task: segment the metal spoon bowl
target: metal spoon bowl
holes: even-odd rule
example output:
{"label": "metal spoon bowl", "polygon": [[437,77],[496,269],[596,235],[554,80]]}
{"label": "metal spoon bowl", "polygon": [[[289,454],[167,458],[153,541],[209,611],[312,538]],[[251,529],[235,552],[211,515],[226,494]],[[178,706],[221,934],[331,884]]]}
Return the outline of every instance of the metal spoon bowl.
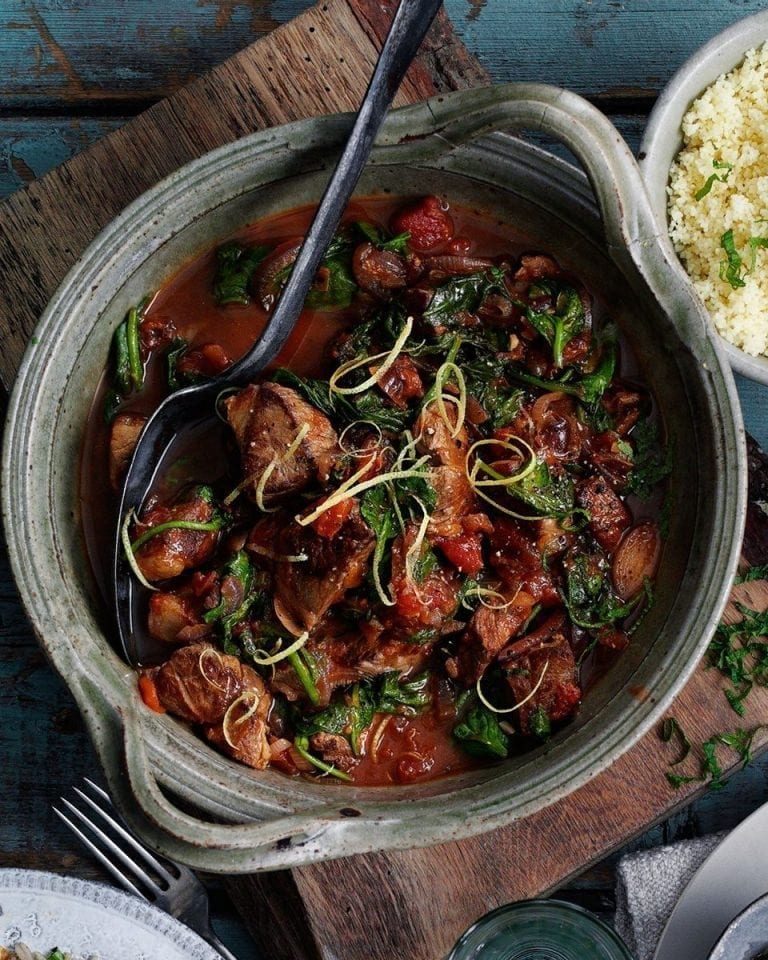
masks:
{"label": "metal spoon bowl", "polygon": [[183,388],[168,396],[156,410],[143,429],[130,462],[121,493],[113,557],[113,595],[119,639],[126,658],[132,665],[139,662],[143,651],[133,577],[125,557],[121,533],[125,517],[134,511],[138,514],[169,447],[182,428],[194,424],[199,426],[214,418],[216,397],[226,388],[245,385],[254,379],[278,353],[286,341],[298,317],[317,270],[335,232],[368,158],[378,131],[399,86],[438,10],[441,0],[401,0],[388,33],[348,140],[326,188],[288,279],[266,328],[248,352],[224,372],[208,381]]}

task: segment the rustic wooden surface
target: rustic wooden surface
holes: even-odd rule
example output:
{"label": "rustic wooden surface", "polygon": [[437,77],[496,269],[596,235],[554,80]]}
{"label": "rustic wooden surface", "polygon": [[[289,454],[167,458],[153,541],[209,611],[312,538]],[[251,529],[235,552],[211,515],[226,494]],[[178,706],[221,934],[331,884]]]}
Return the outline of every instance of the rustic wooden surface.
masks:
{"label": "rustic wooden surface", "polygon": [[[162,5],[144,0],[114,5],[103,0],[50,0],[33,5],[25,0],[1,0],[0,7],[0,196],[8,195],[122,126],[128,119],[306,8],[306,0],[170,0]],[[763,8],[762,1],[701,0],[694,13],[679,0],[617,4],[609,0],[568,0],[546,15],[534,0],[448,0],[446,8],[457,32],[494,80],[543,80],[566,85],[590,97],[610,115],[635,149],[653,98],[680,62],[695,48],[735,18]],[[49,868],[85,876],[102,876],[62,829],[50,811],[50,803],[73,782],[97,767],[70,696],[39,653],[18,603],[4,554],[0,558],[0,747],[4,761],[0,810],[0,864]],[[541,821],[542,835],[523,847],[527,857],[515,857],[513,873],[499,872],[492,896],[471,901],[472,918],[496,903],[527,893],[521,882],[535,886],[542,855],[553,883],[600,855],[599,832],[611,820],[628,835],[648,825],[651,815],[628,772],[629,792],[640,812],[636,823],[598,793],[585,796],[585,818],[578,829],[570,822]],[[647,845],[732,826],[764,800],[768,761],[764,756],[736,777],[734,786],[691,803],[687,794],[673,798],[685,806],[629,846]],[[612,867],[618,852],[572,880],[559,892],[608,915],[611,908]],[[765,389],[739,379],[739,390],[748,427],[764,446],[768,445],[768,415]],[[253,946],[232,921],[220,885],[214,885],[214,911],[227,941],[243,957],[255,955]],[[285,930],[296,925],[290,891],[312,891],[321,906],[328,885],[317,891],[315,868],[284,887]],[[379,864],[380,868],[400,870],[403,882],[415,883],[414,903],[430,899],[425,875],[408,871],[398,855]],[[410,957],[436,939],[428,918],[419,915],[408,929],[415,948],[402,951]],[[547,862],[552,836],[567,836],[579,851],[572,861]],[[191,130],[181,139],[180,152],[205,148],[207,132]],[[344,862],[341,882],[333,881],[334,896],[360,883],[353,868]],[[381,947],[389,935],[368,917],[365,932]],[[9,342],[4,339],[0,369],[12,370]],[[24,243],[25,220],[14,221],[16,243]],[[376,898],[389,897],[387,878],[374,891]],[[360,925],[351,925],[348,942],[360,941]],[[424,861],[442,865],[439,847]],[[251,898],[252,893],[239,884],[230,893]],[[446,907],[444,915],[457,927],[461,919]],[[693,724],[692,734],[706,736],[710,728]],[[353,956],[346,943],[338,945],[341,957]],[[23,199],[15,197],[15,210],[26,210]],[[22,303],[24,324],[33,313]],[[99,184],[107,193],[114,184]]]}

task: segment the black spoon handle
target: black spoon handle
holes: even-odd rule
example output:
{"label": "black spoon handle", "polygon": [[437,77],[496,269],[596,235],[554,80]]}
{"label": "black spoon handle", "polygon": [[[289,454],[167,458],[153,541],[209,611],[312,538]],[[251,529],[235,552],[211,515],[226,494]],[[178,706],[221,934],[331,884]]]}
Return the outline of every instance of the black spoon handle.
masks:
{"label": "black spoon handle", "polygon": [[116,619],[119,637],[129,662],[137,663],[141,653],[136,632],[136,596],[132,576],[123,557],[120,528],[127,514],[141,506],[168,445],[182,424],[211,417],[214,399],[224,387],[247,383],[276,356],[288,337],[300,313],[314,277],[367,161],[376,136],[393,98],[439,8],[441,0],[401,0],[391,25],[364,98],[345,147],[327,186],[289,278],[266,328],[248,353],[221,375],[206,383],[187,387],[167,397],[147,423],[134,452],[123,487],[113,555],[113,582]]}
{"label": "black spoon handle", "polygon": [[401,0],[390,28],[367,90],[344,150],[327,185],[319,206],[270,321],[261,336],[247,353],[216,380],[221,384],[241,384],[257,373],[276,356],[291,331],[300,312],[321,261],[330,243],[367,161],[376,136],[396,92],[443,0]]}

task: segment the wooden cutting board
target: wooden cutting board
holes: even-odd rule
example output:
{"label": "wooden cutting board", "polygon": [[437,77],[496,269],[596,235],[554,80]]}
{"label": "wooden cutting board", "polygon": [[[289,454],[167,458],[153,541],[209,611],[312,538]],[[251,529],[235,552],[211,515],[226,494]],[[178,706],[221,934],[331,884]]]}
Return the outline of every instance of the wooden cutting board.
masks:
{"label": "wooden cutting board", "polygon": [[[362,856],[294,870],[230,881],[227,889],[267,956],[276,960],[441,960],[464,928],[495,905],[547,891],[690,801],[699,788],[693,785],[674,792],[663,777],[675,751],[652,732],[604,773],[571,796],[510,827],[480,837],[422,850]],[[3,339],[0,380],[9,389],[38,316],[61,279],[96,233],[131,200],[178,166],[208,150],[257,129],[317,114],[354,109],[361,97],[392,12],[393,0],[326,0],[258,42],[0,205],[0,329]],[[440,92],[488,82],[488,77],[457,40],[445,16],[440,16],[395,101],[400,105]],[[723,696],[721,676],[701,667],[671,710],[695,743],[739,724]],[[768,520],[759,503],[768,501],[768,460],[755,448],[751,449],[752,502],[743,552],[745,564],[768,563]],[[768,584],[757,582],[735,588],[734,597],[758,609],[768,608]],[[768,692],[759,689],[751,696],[747,726],[768,722]],[[767,738],[758,736],[755,749],[763,749]],[[738,616],[732,605],[727,617]]]}

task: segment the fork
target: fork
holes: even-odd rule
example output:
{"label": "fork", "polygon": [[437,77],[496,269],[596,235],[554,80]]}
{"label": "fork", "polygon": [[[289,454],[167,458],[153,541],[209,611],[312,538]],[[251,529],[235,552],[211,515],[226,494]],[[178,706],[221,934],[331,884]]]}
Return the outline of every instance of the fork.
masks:
{"label": "fork", "polygon": [[53,810],[125,890],[146,900],[168,913],[195,931],[226,960],[236,960],[235,956],[222,944],[213,931],[210,923],[208,894],[203,884],[191,869],[173,861],[160,860],[139,841],[116,812],[108,793],[88,778],[84,778],[86,791],[74,786],[74,791],[85,806],[85,811],[64,797],[59,798],[70,816],[54,805]]}

